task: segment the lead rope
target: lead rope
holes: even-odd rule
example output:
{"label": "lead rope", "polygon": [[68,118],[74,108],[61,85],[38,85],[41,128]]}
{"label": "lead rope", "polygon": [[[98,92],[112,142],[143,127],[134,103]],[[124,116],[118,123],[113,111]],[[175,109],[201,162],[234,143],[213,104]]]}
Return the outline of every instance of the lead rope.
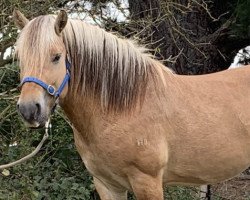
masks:
{"label": "lead rope", "polygon": [[49,118],[45,125],[45,132],[41,141],[38,145],[34,151],[22,158],[16,161],[9,163],[8,164],[0,165],[0,170],[3,169],[5,169],[16,165],[22,163],[36,155],[40,150],[46,140],[48,139],[49,135],[49,131],[51,130],[52,126],[50,122],[50,120]]}

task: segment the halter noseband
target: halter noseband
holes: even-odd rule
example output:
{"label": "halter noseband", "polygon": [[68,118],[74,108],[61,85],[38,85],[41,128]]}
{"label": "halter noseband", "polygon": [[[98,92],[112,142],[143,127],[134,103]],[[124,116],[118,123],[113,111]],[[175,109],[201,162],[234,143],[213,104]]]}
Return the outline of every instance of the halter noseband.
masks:
{"label": "halter noseband", "polygon": [[66,57],[66,62],[65,60],[66,66],[66,73],[64,78],[62,82],[57,91],[56,90],[54,86],[46,84],[46,83],[39,79],[34,77],[28,76],[30,77],[26,77],[21,81],[20,86],[21,88],[23,84],[27,82],[31,82],[35,83],[45,89],[48,93],[56,98],[58,98],[62,92],[66,84],[69,82],[70,78],[70,68],[71,64],[69,62],[67,58]]}

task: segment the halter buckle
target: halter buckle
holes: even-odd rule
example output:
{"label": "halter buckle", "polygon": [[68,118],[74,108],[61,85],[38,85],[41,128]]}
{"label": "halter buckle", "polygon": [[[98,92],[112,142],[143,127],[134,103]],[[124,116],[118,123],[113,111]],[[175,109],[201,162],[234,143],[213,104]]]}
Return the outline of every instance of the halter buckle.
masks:
{"label": "halter buckle", "polygon": [[54,96],[55,92],[56,92],[55,88],[51,85],[49,85],[48,84],[47,91],[50,95]]}

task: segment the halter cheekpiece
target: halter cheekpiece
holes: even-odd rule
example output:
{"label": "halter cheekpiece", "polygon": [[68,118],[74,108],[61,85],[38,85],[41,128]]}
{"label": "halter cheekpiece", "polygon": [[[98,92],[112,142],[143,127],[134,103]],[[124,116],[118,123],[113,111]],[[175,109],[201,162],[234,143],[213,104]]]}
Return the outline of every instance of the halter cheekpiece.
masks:
{"label": "halter cheekpiece", "polygon": [[21,87],[24,83],[28,82],[32,82],[35,83],[45,89],[48,93],[56,98],[58,98],[62,92],[67,83],[69,82],[70,78],[70,67],[71,65],[67,58],[66,59],[65,63],[66,65],[66,73],[64,78],[62,82],[57,91],[56,90],[54,86],[47,84],[41,80],[35,77],[30,77],[32,76],[26,77],[21,81],[20,86]]}

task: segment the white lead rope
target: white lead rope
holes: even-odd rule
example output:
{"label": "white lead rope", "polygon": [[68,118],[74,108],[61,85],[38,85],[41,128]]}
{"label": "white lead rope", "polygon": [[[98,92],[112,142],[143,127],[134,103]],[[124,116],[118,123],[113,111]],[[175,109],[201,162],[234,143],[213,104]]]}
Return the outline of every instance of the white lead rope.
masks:
{"label": "white lead rope", "polygon": [[43,137],[41,141],[38,145],[35,150],[28,155],[18,160],[7,164],[1,165],[0,166],[0,170],[3,169],[5,169],[21,163],[22,163],[36,155],[39,151],[49,136],[49,128],[50,130],[52,126],[50,122],[50,119],[46,122],[45,127],[45,132]]}

